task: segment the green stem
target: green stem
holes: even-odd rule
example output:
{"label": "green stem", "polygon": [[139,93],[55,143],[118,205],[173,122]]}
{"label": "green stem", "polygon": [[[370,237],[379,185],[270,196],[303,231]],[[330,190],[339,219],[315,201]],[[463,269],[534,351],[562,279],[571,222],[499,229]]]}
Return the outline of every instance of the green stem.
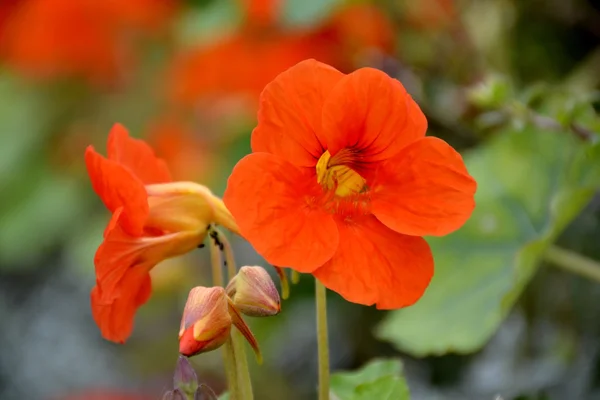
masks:
{"label": "green stem", "polygon": [[[233,343],[237,357],[236,360],[237,362],[236,366],[242,398],[244,400],[253,400],[253,392],[252,385],[247,358],[245,346],[245,340],[239,331],[236,330],[232,332]],[[228,279],[231,280],[237,273],[237,267],[233,251],[231,244],[225,235],[217,229],[216,231],[218,239],[222,245],[228,272]]]}
{"label": "green stem", "polygon": [[[236,356],[232,340],[230,335],[223,347],[223,354],[226,376],[231,400],[243,400],[240,396],[238,380]],[[224,281],[223,276],[221,251],[218,245],[214,240],[210,240],[210,253],[212,270],[213,284],[216,286],[223,286]]]}
{"label": "green stem", "polygon": [[315,291],[317,322],[318,363],[319,387],[319,391],[318,400],[329,400],[329,353],[328,336],[327,317],[326,294],[326,288],[315,278]]}
{"label": "green stem", "polygon": [[223,250],[227,267],[228,275],[228,279],[231,280],[237,273],[237,268],[233,251],[231,244],[227,238],[220,230],[216,229],[218,236],[219,241],[223,244]]}
{"label": "green stem", "polygon": [[600,263],[571,251],[554,246],[550,246],[546,251],[544,255],[544,259],[555,266],[570,272],[587,278],[600,283]]}
{"label": "green stem", "polygon": [[240,389],[244,399],[253,400],[253,391],[245,347],[245,340],[239,331],[236,330],[232,332],[234,349],[239,356],[237,359],[237,371],[239,379]]}
{"label": "green stem", "polygon": [[294,270],[291,270],[291,280],[292,284],[296,284],[299,283],[300,279],[300,273]]}
{"label": "green stem", "polygon": [[222,267],[222,257],[219,246],[213,241],[215,240],[210,240],[210,255],[212,271],[213,285],[223,287],[224,281]]}
{"label": "green stem", "polygon": [[230,336],[225,343],[223,347],[224,351],[223,350],[225,365],[226,375],[228,383],[229,390],[230,400],[242,400],[243,398],[240,391],[238,375],[236,366],[238,365],[235,349],[236,348]]}

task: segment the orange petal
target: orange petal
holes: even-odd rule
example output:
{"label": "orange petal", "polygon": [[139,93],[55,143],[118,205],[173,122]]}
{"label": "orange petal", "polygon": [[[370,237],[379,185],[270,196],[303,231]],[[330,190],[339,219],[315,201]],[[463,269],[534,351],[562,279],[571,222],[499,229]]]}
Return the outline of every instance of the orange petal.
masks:
{"label": "orange petal", "polygon": [[301,272],[310,272],[319,267],[331,258],[338,244],[338,234],[336,225],[332,217],[316,206],[315,198],[320,194],[321,190],[317,183],[314,168],[298,168],[281,158],[267,153],[254,153],[243,158],[235,167],[228,181],[228,185],[224,195],[224,202],[235,218],[242,234],[269,263],[280,266],[286,266]]}
{"label": "orange petal", "polygon": [[338,225],[340,238],[338,250],[332,259],[312,274],[327,287],[338,293],[347,300],[356,303],[367,305],[377,304],[377,309],[394,309],[408,306],[416,302],[423,294],[433,275],[433,258],[428,245],[423,238],[399,234],[389,229],[371,215],[355,221],[340,221]]}
{"label": "orange petal", "polygon": [[477,185],[475,181],[469,174],[459,153],[440,138],[426,137],[408,146],[396,157],[380,166],[372,187],[372,212],[382,222],[391,229],[401,233],[418,236],[429,235],[440,236],[448,234],[462,226],[470,216],[475,206],[474,196]]}
{"label": "orange petal", "polygon": [[140,306],[146,303],[151,294],[151,282],[150,275],[142,266],[128,269],[120,283],[119,296],[107,301],[99,286],[95,286],[91,293],[91,305],[93,318],[99,327],[104,338],[111,341],[123,343],[130,335],[132,331],[135,313]]}
{"label": "orange petal", "polygon": [[322,106],[326,97],[335,85],[344,75],[332,67],[311,59],[302,62],[282,73],[266,86],[260,97],[260,107],[258,113],[258,124],[252,134],[252,151],[257,152],[265,152],[277,155],[297,166],[314,167],[324,151],[323,143],[321,139],[321,120]]}
{"label": "orange petal", "polygon": [[142,234],[143,230],[143,226],[149,212],[146,190],[141,182],[131,174],[131,172],[120,164],[114,161],[106,159],[95,151],[92,146],[88,146],[85,153],[85,160],[88,173],[94,190],[104,203],[109,210],[114,213],[118,208],[122,207],[122,214],[119,220],[125,230],[131,235],[138,236]]}
{"label": "orange petal", "polygon": [[327,147],[332,157],[342,149],[347,148],[360,152],[360,159],[365,162],[376,162],[388,159],[397,154],[403,147],[425,135],[427,124],[424,116],[417,105],[407,93],[400,82],[391,78],[383,72],[372,68],[362,68],[342,78],[329,95],[323,107],[322,125]]}
{"label": "orange petal", "polygon": [[121,282],[132,267],[142,267],[149,272],[156,264],[166,259],[189,252],[198,246],[202,242],[205,232],[185,231],[153,237],[134,237],[126,233],[119,223],[114,223],[112,229],[107,229],[105,239],[96,252],[94,260],[96,271],[96,278],[98,286],[102,289],[102,294],[105,300],[112,300],[122,295],[121,291],[122,287]]}
{"label": "orange petal", "polygon": [[109,133],[107,150],[109,159],[117,162],[125,166],[139,179],[145,184],[160,183],[171,181],[171,177],[166,163],[161,159],[155,156],[154,152],[150,146],[145,142],[141,140],[129,137],[128,132],[125,127],[120,124],[115,124]]}

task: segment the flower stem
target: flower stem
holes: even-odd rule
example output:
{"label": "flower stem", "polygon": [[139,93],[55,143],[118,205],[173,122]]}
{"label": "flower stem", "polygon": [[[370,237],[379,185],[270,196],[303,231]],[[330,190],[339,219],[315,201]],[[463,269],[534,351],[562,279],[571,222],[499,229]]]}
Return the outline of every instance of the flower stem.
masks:
{"label": "flower stem", "polygon": [[550,246],[546,251],[544,255],[544,259],[555,266],[567,271],[587,278],[600,283],[600,263],[571,251],[554,246]]}
{"label": "flower stem", "polygon": [[237,359],[235,351],[235,346],[230,335],[223,347],[224,351],[223,350],[225,365],[226,375],[228,383],[230,399],[233,400],[241,400],[244,398],[240,396],[240,391],[237,370],[236,366],[238,365]]}
{"label": "flower stem", "polygon": [[[238,380],[236,355],[231,336],[227,340],[223,347],[223,354],[226,376],[231,400],[243,400],[240,396]],[[224,281],[223,276],[221,250],[219,245],[211,234],[210,249],[210,253],[212,270],[213,284],[216,286],[223,286]],[[209,230],[214,230],[214,227]]]}
{"label": "flower stem", "polygon": [[294,270],[291,270],[291,280],[292,284],[296,284],[299,283],[300,279],[300,273]]}
{"label": "flower stem", "polygon": [[[240,389],[243,400],[253,400],[253,391],[245,347],[244,339],[242,335],[239,331],[236,330],[232,332],[233,344],[236,354],[236,366]],[[225,257],[225,261],[227,265],[228,279],[230,280],[237,274],[237,267],[233,251],[231,244],[225,235],[220,230],[216,229],[218,241],[223,245],[222,249]]]}
{"label": "flower stem", "polygon": [[328,336],[327,317],[326,294],[326,288],[315,278],[315,291],[317,322],[318,363],[319,387],[319,391],[318,400],[329,400],[329,353]]}
{"label": "flower stem", "polygon": [[220,286],[222,287],[224,283],[222,267],[222,261],[220,249],[217,243],[211,240],[210,247],[210,256],[211,260],[212,272],[213,284],[216,286]]}
{"label": "flower stem", "polygon": [[253,391],[252,384],[249,372],[249,368],[245,348],[245,342],[243,336],[239,331],[235,330],[232,334],[233,340],[233,344],[237,354],[240,356],[236,358],[237,364],[237,373],[239,378],[240,390],[245,400],[253,400]]}
{"label": "flower stem", "polygon": [[230,281],[237,273],[237,268],[232,247],[229,241],[225,235],[219,230],[215,229],[218,239],[223,246],[223,252],[225,257],[225,261],[227,266],[228,278]]}

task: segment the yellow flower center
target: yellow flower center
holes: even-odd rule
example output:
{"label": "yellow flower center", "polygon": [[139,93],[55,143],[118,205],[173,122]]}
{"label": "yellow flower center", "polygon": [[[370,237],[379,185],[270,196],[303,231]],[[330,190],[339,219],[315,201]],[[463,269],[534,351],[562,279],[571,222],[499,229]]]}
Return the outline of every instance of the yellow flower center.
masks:
{"label": "yellow flower center", "polygon": [[347,165],[352,163],[352,152],[347,149],[343,149],[332,158],[328,150],[324,152],[318,161],[316,167],[317,181],[325,190],[333,190],[336,196],[344,197],[365,192],[368,188],[366,184],[366,180],[357,172]]}

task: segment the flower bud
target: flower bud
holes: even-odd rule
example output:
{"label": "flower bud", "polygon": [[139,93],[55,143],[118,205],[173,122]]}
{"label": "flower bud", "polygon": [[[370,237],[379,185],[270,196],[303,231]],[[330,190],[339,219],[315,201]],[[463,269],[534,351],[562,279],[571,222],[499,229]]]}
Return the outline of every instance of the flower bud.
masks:
{"label": "flower bud", "polygon": [[173,379],[173,383],[175,388],[188,395],[194,395],[194,394],[198,388],[198,379],[196,373],[194,369],[187,358],[180,355],[177,362]]}
{"label": "flower bud", "polygon": [[213,350],[224,344],[230,335],[232,321],[229,311],[228,298],[223,287],[214,287],[210,288],[202,287],[195,287],[190,292],[184,309],[179,336],[180,346],[179,350],[182,355],[189,357],[204,352]]}
{"label": "flower bud", "polygon": [[263,317],[277,315],[280,311],[280,296],[270,276],[264,268],[257,266],[243,266],[227,286],[227,293],[233,300],[234,306],[241,312],[249,316]]}
{"label": "flower bud", "polygon": [[215,393],[209,386],[205,384],[201,384],[199,388],[197,389],[194,400],[218,400],[218,398]]}
{"label": "flower bud", "polygon": [[166,392],[163,396],[162,400],[187,400],[185,395],[178,389],[174,389],[176,390]]}

